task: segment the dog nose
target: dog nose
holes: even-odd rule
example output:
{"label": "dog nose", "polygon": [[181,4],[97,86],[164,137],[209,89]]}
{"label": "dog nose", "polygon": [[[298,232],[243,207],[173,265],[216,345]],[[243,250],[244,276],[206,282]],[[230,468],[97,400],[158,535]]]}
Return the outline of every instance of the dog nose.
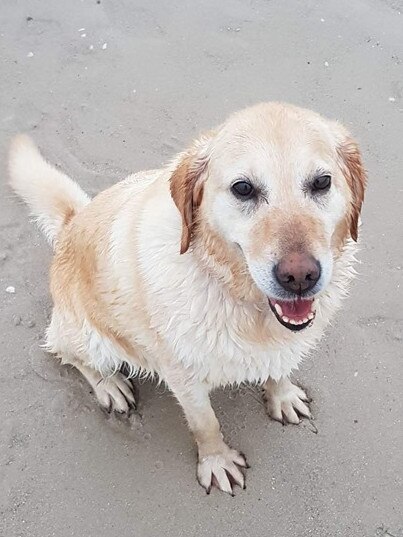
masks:
{"label": "dog nose", "polygon": [[277,281],[285,290],[298,294],[311,290],[319,280],[321,273],[320,263],[316,259],[310,255],[301,253],[294,252],[287,255],[277,264],[274,270]]}

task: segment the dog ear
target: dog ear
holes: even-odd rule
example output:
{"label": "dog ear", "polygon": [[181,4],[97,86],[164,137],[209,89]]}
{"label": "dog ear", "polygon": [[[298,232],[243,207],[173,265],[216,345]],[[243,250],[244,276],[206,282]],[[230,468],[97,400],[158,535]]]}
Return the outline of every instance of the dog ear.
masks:
{"label": "dog ear", "polygon": [[206,140],[204,139],[197,143],[187,152],[182,157],[175,169],[170,179],[170,187],[171,195],[181,215],[182,221],[182,231],[180,253],[183,254],[188,250],[191,241],[197,210],[202,201],[203,195],[203,190],[208,163],[208,156],[206,148]]}
{"label": "dog ear", "polygon": [[366,172],[363,165],[361,153],[357,143],[346,130],[342,128],[343,136],[339,138],[337,146],[337,153],[340,167],[350,191],[351,197],[350,205],[348,213],[348,222],[351,238],[357,243],[358,233],[359,218],[361,211],[367,180]]}

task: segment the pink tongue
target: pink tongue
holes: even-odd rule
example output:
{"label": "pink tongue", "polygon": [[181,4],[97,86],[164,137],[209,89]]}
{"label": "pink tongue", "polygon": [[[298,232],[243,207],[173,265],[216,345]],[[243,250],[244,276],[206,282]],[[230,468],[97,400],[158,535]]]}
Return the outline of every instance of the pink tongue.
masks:
{"label": "pink tongue", "polygon": [[276,303],[280,305],[283,315],[291,319],[297,319],[297,320],[306,318],[312,310],[312,306],[313,300],[298,299],[292,302],[284,301],[276,301]]}

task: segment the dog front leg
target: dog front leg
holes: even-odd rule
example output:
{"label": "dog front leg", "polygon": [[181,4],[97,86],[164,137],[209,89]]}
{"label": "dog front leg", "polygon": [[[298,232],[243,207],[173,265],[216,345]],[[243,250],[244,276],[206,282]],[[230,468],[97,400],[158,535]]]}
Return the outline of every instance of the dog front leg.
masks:
{"label": "dog front leg", "polygon": [[198,450],[197,478],[200,484],[210,493],[211,487],[215,485],[223,491],[233,495],[233,484],[238,484],[241,488],[245,488],[245,479],[240,467],[248,468],[244,455],[232,449],[224,442],[219,423],[210,402],[209,393],[209,388],[206,384],[192,380],[184,381],[182,375],[163,375],[171,390],[182,407],[189,426],[194,436]]}

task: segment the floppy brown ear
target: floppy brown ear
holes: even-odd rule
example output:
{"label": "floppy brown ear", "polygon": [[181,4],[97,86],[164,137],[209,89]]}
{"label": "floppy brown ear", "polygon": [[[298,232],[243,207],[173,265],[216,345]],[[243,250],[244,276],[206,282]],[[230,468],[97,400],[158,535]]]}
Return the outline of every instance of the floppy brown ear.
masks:
{"label": "floppy brown ear", "polygon": [[363,201],[367,179],[366,172],[363,165],[361,154],[357,143],[347,134],[342,141],[340,141],[337,147],[337,153],[340,160],[340,165],[351,194],[351,202],[348,217],[348,221],[351,238],[356,242],[358,238],[358,229],[359,217]]}
{"label": "floppy brown ear", "polygon": [[208,164],[207,156],[192,150],[185,154],[172,174],[170,181],[170,187],[171,195],[182,217],[182,231],[180,253],[185,253],[189,248],[197,210],[201,203],[203,195],[203,176]]}

